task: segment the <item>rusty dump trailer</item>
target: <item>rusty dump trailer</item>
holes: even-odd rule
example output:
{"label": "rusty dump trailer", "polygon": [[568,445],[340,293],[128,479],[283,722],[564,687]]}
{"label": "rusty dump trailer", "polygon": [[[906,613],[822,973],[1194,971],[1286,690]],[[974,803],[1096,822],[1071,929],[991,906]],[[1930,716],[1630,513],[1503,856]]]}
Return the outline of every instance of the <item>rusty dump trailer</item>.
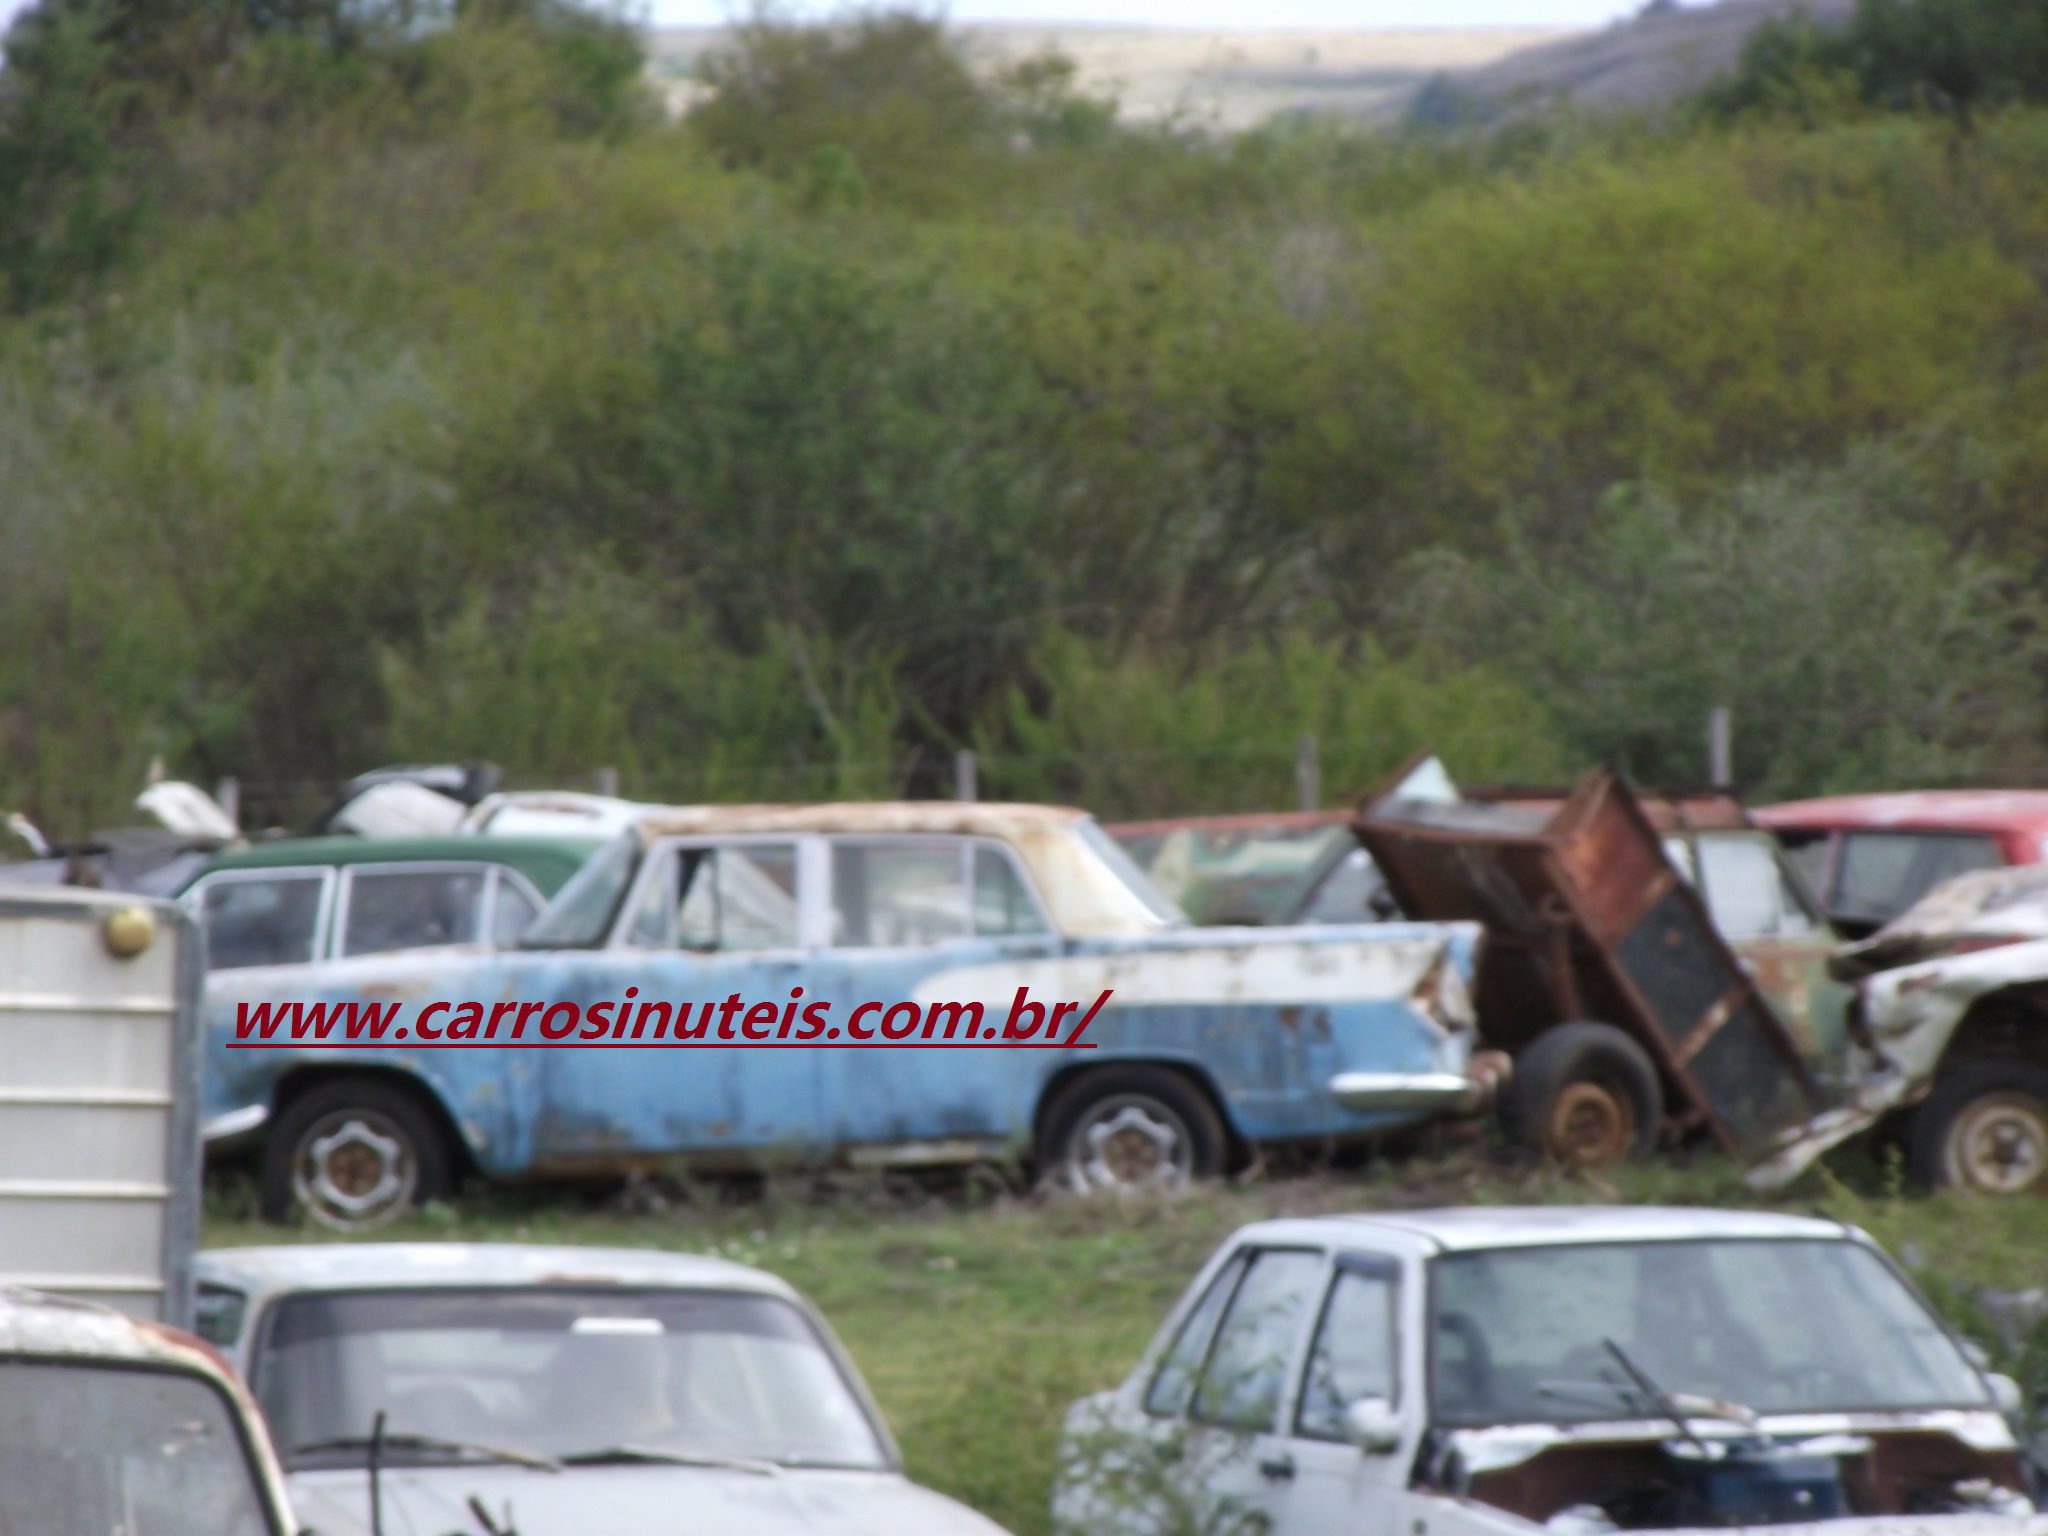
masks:
{"label": "rusty dump trailer", "polygon": [[1369,803],[1352,825],[1406,916],[1420,921],[1469,920],[1485,925],[1475,1000],[1483,1043],[1515,1058],[1501,1113],[1518,1140],[1567,1162],[1602,1163],[1648,1149],[1660,1132],[1705,1136],[1731,1155],[1746,1157],[1822,1108],[1823,1093],[1790,1033],[1714,925],[1700,895],[1667,858],[1659,830],[1644,804],[1618,775],[1600,769],[1560,799],[1468,798],[1408,794],[1411,776]]}

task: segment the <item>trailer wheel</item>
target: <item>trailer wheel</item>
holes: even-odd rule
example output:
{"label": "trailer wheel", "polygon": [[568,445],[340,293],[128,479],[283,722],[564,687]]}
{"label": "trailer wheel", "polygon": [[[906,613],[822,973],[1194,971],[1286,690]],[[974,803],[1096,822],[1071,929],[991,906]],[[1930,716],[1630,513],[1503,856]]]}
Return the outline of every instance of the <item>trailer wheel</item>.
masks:
{"label": "trailer wheel", "polygon": [[267,1136],[263,1157],[261,1213],[268,1222],[287,1222],[295,1209],[304,1209],[317,1224],[339,1231],[362,1232],[384,1226],[412,1208],[449,1192],[449,1158],[441,1128],[414,1095],[385,1081],[356,1076],[318,1084],[290,1101]]}
{"label": "trailer wheel", "polygon": [[1220,1117],[1204,1093],[1181,1074],[1158,1066],[1108,1067],[1087,1073],[1062,1088],[1044,1112],[1038,1158],[1042,1171],[1081,1194],[1110,1189],[1168,1188],[1219,1174],[1226,1144]]}
{"label": "trailer wheel", "polygon": [[1504,1125],[1513,1140],[1559,1164],[1576,1167],[1605,1167],[1653,1151],[1662,1118],[1662,1094],[1657,1072],[1642,1048],[1620,1029],[1599,1023],[1576,1022],[1557,1025],[1542,1033],[1517,1059],[1500,1108]]}
{"label": "trailer wheel", "polygon": [[1907,1152],[1909,1171],[1921,1185],[1995,1195],[2006,1195],[2048,1191],[2048,1069],[2018,1060],[1969,1059],[1943,1071],[1912,1119]]}

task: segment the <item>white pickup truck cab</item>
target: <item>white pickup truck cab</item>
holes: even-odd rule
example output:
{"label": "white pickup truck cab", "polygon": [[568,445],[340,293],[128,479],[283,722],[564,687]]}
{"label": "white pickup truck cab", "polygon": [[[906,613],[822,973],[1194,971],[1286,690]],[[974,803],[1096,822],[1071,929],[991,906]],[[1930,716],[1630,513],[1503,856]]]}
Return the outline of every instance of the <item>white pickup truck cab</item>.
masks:
{"label": "white pickup truck cab", "polygon": [[1824,1220],[1706,1209],[1562,1208],[1400,1212],[1254,1223],[1231,1236],[1196,1278],[1129,1379],[1069,1410],[1052,1510],[1061,1532],[1268,1532],[1278,1536],[1599,1536],[1622,1531],[1810,1527],[1816,1536],[2040,1536],[2048,1530],[2016,1432],[2020,1390],[1950,1332],[1876,1244],[1857,1229]]}

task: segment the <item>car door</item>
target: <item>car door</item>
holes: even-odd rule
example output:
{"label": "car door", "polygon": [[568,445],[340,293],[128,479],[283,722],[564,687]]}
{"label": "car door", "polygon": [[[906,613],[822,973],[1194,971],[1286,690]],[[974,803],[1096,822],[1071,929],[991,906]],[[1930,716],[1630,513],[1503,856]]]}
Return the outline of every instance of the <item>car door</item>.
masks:
{"label": "car door", "polygon": [[[1061,945],[1042,901],[1014,853],[998,841],[965,837],[875,837],[830,837],[826,917],[830,941],[813,974],[836,1000],[832,1018],[850,1040],[866,1031],[868,1048],[817,1051],[823,1121],[836,1143],[890,1150],[891,1156],[914,1157],[904,1143],[956,1141],[993,1144],[1027,1132],[1047,1058],[1037,1052],[987,1048],[1007,1015],[983,1003],[978,1026],[970,1009],[946,1010],[946,1004],[974,1002],[948,986],[949,973],[1008,967],[1055,954]],[[917,1048],[892,1050],[879,1042],[893,1039]]]}
{"label": "car door", "polygon": [[[1289,1521],[1303,1464],[1291,1434],[1296,1384],[1300,1381],[1309,1330],[1332,1269],[1328,1253],[1318,1248],[1272,1246],[1254,1249],[1223,1313],[1187,1400],[1185,1450],[1178,1472],[1181,1487],[1199,1491],[1213,1528],[1249,1536],[1294,1532]],[[1303,1526],[1301,1536],[1329,1527]]]}
{"label": "car door", "polygon": [[[587,1020],[576,1038],[588,1039],[590,1009],[609,1001],[607,1037],[539,1052],[543,1110],[534,1129],[535,1154],[542,1162],[607,1166],[633,1155],[777,1150],[799,1155],[820,1149],[818,1053],[789,1038],[802,1030],[801,1007],[822,998],[814,971],[817,943],[815,866],[823,855],[814,838],[748,836],[665,841],[648,850],[606,948],[586,955],[550,954],[523,958],[515,971],[531,1002],[577,1001]],[[748,1023],[748,1010],[772,1004],[773,1021]]]}
{"label": "car door", "polygon": [[1421,1384],[1402,1380],[1403,1298],[1400,1263],[1394,1257],[1364,1252],[1337,1253],[1318,1307],[1301,1374],[1285,1410],[1289,1416],[1285,1431],[1259,1453],[1259,1461],[1282,1486],[1274,1490],[1275,1532],[1296,1536],[1341,1530],[1353,1536],[1394,1536],[1407,1463],[1397,1452],[1363,1450],[1346,1434],[1345,1414],[1354,1401],[1381,1398],[1404,1423],[1417,1420],[1409,1399],[1419,1398]]}

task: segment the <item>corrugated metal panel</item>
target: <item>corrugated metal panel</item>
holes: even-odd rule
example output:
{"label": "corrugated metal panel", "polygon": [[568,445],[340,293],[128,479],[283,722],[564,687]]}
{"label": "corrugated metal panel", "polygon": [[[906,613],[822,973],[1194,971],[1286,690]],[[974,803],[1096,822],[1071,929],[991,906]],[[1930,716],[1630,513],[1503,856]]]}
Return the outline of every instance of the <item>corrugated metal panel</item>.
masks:
{"label": "corrugated metal panel", "polygon": [[[191,1260],[197,1237],[200,1170],[197,1035],[201,962],[197,936],[181,908],[107,893],[69,890],[11,894],[0,902],[0,1280],[108,1304],[132,1315],[190,1326]],[[143,915],[146,943],[126,955],[109,940],[109,918]]]}

